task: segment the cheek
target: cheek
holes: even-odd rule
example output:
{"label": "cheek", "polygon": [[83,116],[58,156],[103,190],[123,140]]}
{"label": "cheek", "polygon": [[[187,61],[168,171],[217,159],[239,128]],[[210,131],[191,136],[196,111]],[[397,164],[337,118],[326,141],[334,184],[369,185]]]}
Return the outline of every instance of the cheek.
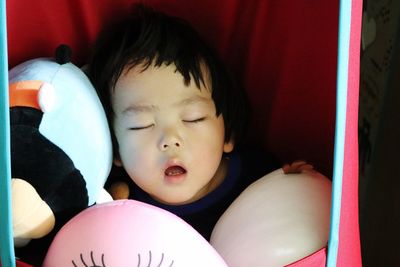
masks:
{"label": "cheek", "polygon": [[137,147],[133,148],[130,146],[126,146],[122,149],[121,158],[122,166],[128,174],[131,179],[142,188],[146,188],[146,184],[149,177],[153,177],[157,169],[157,165],[155,161],[155,156],[151,149],[141,149]]}
{"label": "cheek", "polygon": [[124,167],[128,170],[131,169],[135,169],[135,167],[140,165],[140,164],[149,162],[149,160],[151,153],[150,145],[147,141],[142,138],[134,137],[127,134],[125,135],[117,135],[118,144],[119,148],[119,155]]}
{"label": "cheek", "polygon": [[220,122],[214,122],[213,125],[209,125],[204,132],[198,132],[198,138],[194,139],[195,140],[194,145],[196,146],[195,150],[197,150],[199,158],[197,159],[200,164],[206,164],[212,168],[218,167],[221,157],[223,153],[224,141],[224,129]]}
{"label": "cheek", "polygon": [[213,124],[208,127],[208,132],[205,137],[206,138],[206,142],[210,143],[210,149],[214,149],[216,153],[217,152],[220,152],[221,149],[223,149],[224,141],[225,137],[225,133],[223,121],[221,118],[211,123]]}
{"label": "cheek", "polygon": [[214,176],[221,162],[221,159],[222,155],[220,151],[216,152],[217,151],[208,150],[198,156],[201,156],[194,161],[196,162],[195,169],[196,167],[198,173],[200,173],[202,178],[208,180]]}

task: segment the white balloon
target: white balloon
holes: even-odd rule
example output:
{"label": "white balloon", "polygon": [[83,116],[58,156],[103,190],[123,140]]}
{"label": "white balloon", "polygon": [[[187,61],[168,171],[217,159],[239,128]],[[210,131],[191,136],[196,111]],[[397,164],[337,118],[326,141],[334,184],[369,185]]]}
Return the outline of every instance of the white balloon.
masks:
{"label": "white balloon", "polygon": [[261,178],[252,184],[237,198],[220,218],[213,231],[210,242],[214,246],[230,267],[284,266],[301,259],[326,246],[328,239],[329,229],[331,194],[331,181],[316,171],[307,171],[297,174],[285,174],[279,169]]}

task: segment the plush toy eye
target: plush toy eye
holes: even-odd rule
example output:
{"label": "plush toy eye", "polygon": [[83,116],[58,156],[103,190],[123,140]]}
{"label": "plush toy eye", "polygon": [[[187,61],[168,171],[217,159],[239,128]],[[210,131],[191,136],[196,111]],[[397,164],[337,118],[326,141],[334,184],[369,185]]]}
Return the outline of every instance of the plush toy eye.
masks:
{"label": "plush toy eye", "polygon": [[[101,265],[96,264],[94,259],[93,252],[92,250],[90,253],[90,257],[91,263],[86,263],[82,253],[80,255],[80,259],[84,267],[106,267],[104,260],[104,254],[101,254]],[[72,259],[72,263],[74,267],[80,267],[80,265],[77,265]],[[89,265],[90,264],[92,265]]]}

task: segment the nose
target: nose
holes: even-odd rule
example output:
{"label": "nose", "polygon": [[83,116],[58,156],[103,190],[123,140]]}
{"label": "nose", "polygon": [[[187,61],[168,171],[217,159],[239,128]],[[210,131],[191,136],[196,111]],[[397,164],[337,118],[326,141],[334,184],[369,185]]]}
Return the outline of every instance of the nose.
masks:
{"label": "nose", "polygon": [[171,130],[167,130],[163,132],[159,142],[159,148],[161,151],[165,151],[171,149],[178,149],[183,147],[183,141],[182,139],[176,131]]}

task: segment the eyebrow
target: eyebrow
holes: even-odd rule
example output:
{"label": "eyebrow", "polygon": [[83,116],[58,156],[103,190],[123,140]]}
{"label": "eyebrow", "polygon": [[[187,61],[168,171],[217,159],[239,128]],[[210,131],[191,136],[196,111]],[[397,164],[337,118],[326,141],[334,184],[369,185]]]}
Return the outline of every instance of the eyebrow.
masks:
{"label": "eyebrow", "polygon": [[210,101],[210,99],[200,96],[191,96],[193,97],[186,98],[173,104],[175,106],[185,106],[197,103],[201,103],[208,104]]}
{"label": "eyebrow", "polygon": [[[132,104],[122,111],[122,114],[137,113],[143,113],[157,111],[159,110],[159,107],[154,105],[150,105]],[[186,106],[198,103],[202,104],[208,104],[210,103],[210,99],[200,96],[192,96],[176,102],[171,105],[176,106]]]}
{"label": "eyebrow", "polygon": [[138,105],[134,104],[127,107],[127,108],[122,111],[122,114],[137,113],[142,113],[149,112],[153,111],[158,110],[158,107],[154,105]]}

